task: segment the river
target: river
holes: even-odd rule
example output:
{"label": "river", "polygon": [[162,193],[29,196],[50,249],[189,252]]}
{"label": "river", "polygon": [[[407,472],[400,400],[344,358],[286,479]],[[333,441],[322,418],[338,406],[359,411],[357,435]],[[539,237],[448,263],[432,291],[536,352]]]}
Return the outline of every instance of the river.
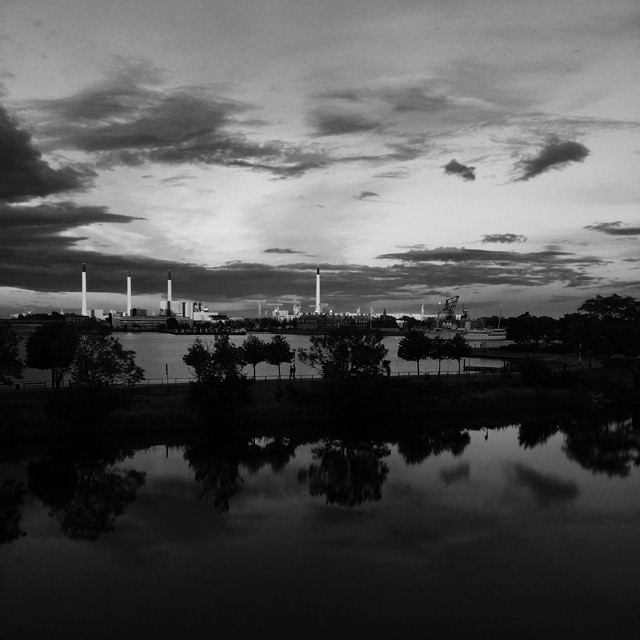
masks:
{"label": "river", "polygon": [[[136,363],[144,369],[146,381],[185,381],[191,378],[191,373],[182,360],[188,349],[197,337],[192,335],[178,335],[148,332],[138,333],[114,333],[113,336],[120,340],[126,349],[136,351]],[[391,336],[382,339],[389,353],[391,371],[395,375],[417,372],[415,363],[402,360],[397,355],[400,336]],[[298,335],[284,335],[293,350],[308,348],[310,344],[310,336]],[[50,372],[33,369],[26,369],[23,374],[24,381],[50,381]],[[277,367],[262,362],[256,369],[256,376],[261,377],[277,377]],[[468,358],[465,363],[476,366],[500,367],[503,363],[499,360],[477,358]],[[296,360],[296,373],[298,377],[311,376],[318,376],[319,373]],[[420,363],[421,373],[435,373],[438,369],[438,362],[426,360]],[[458,371],[458,362],[444,360],[441,364],[441,371],[453,373]],[[231,336],[231,341],[240,346],[247,336]],[[256,334],[264,341],[269,341],[273,334]],[[289,366],[285,364],[281,367],[283,375],[288,376]],[[252,367],[246,366],[245,372],[252,375]],[[213,340],[212,336],[200,336],[205,340]]]}
{"label": "river", "polygon": [[630,419],[575,421],[557,418],[477,431],[431,432],[381,441],[328,439],[307,443],[285,439],[223,440],[105,451],[56,449],[27,454],[0,452],[0,625],[3,640],[79,639],[219,637],[382,638],[436,637],[535,640],[542,638],[621,639],[637,637],[640,518],[639,432]]}

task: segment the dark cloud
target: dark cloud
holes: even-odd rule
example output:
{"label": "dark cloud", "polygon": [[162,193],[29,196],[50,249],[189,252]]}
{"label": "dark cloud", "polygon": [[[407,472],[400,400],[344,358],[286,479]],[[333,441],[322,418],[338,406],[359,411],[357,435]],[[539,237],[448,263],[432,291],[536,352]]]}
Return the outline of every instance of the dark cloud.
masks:
{"label": "dark cloud", "polygon": [[563,141],[554,136],[550,138],[540,152],[534,157],[520,161],[517,165],[517,169],[521,171],[521,175],[515,181],[526,181],[549,170],[561,168],[572,162],[582,162],[588,156],[590,152],[588,148],[581,144],[573,141]]}
{"label": "dark cloud", "polygon": [[551,475],[543,474],[533,469],[522,464],[515,464],[513,467],[513,479],[516,484],[530,491],[533,496],[540,506],[547,507],[555,503],[565,503],[576,499],[579,494],[579,489],[575,482],[563,480]]}
{"label": "dark cloud", "polygon": [[444,170],[445,174],[458,175],[467,181],[471,181],[475,180],[475,167],[470,167],[462,164],[458,162],[453,158],[448,164],[444,166]]}
{"label": "dark cloud", "polygon": [[264,250],[264,253],[279,254],[300,254],[304,252],[302,252],[287,248],[283,249],[279,248],[271,248]]}
{"label": "dark cloud", "polygon": [[527,241],[527,237],[523,235],[518,235],[511,233],[506,233],[502,234],[492,234],[484,235],[482,239],[482,243],[500,243],[504,244],[517,243],[523,243]]}
{"label": "dark cloud", "polygon": [[357,196],[352,196],[357,200],[369,200],[374,199],[379,197],[379,194],[369,191],[363,191]]}
{"label": "dark cloud", "polygon": [[333,109],[318,109],[311,114],[310,120],[317,136],[330,136],[354,134],[377,130],[381,128],[380,123],[372,120],[361,114]]}
{"label": "dark cloud", "polygon": [[325,164],[328,160],[320,150],[306,151],[300,147],[279,141],[253,142],[244,135],[231,131],[237,124],[237,116],[253,109],[251,105],[217,95],[198,87],[186,87],[170,90],[162,90],[155,87],[160,78],[159,72],[150,66],[124,64],[114,75],[76,94],[57,100],[33,101],[26,106],[29,117],[37,122],[42,141],[48,148],[81,150],[93,156],[100,168],[118,165],[137,166],[150,162],[174,164],[197,163],[237,166],[272,172],[280,177],[293,177]]}
{"label": "dark cloud", "polygon": [[9,201],[18,201],[36,197],[41,197],[83,187],[88,179],[93,173],[81,167],[68,166],[57,170],[52,168],[42,159],[41,154],[33,145],[30,134],[19,127],[17,123],[1,105],[0,108],[0,200]]}
{"label": "dark cloud", "polygon": [[608,222],[596,223],[592,225],[588,225],[583,228],[601,232],[608,235],[619,236],[635,236],[640,235],[640,227],[636,227],[624,226],[621,221],[616,221],[612,222]]}
{"label": "dark cloud", "polygon": [[467,462],[461,462],[460,464],[453,466],[443,468],[440,472],[440,479],[447,485],[462,481],[468,481],[470,474],[470,464]]}
{"label": "dark cloud", "polygon": [[405,83],[381,84],[350,89],[328,91],[317,94],[317,98],[337,104],[344,103],[355,105],[376,102],[385,104],[395,112],[408,112],[412,111],[427,112],[441,111],[452,106],[453,101],[430,80],[417,80]]}
{"label": "dark cloud", "polygon": [[595,278],[587,273],[588,268],[605,264],[604,260],[591,256],[581,256],[557,250],[523,253],[460,248],[438,248],[433,250],[417,249],[399,253],[392,253],[376,256],[381,259],[401,261],[399,269],[422,274],[423,282],[435,286],[462,286],[476,284],[507,284],[527,287],[560,282],[569,287],[578,287],[593,283]]}

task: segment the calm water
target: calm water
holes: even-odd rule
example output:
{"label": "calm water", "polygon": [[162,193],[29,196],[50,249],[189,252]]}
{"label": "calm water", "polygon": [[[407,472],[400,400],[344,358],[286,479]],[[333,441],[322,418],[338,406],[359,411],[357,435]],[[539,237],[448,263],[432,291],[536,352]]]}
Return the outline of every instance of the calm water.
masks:
{"label": "calm water", "polygon": [[41,638],[159,638],[198,637],[403,638],[407,637],[496,638],[637,638],[637,609],[640,593],[640,433],[630,420],[583,423],[548,421],[473,432],[457,431],[385,442],[330,440],[302,444],[283,440],[222,440],[171,448],[159,445],[140,451],[55,453],[1,464],[0,625],[2,640]]}
{"label": "calm water", "polygon": [[[144,369],[146,380],[165,381],[167,369],[170,381],[191,378],[190,370],[181,360],[196,337],[192,335],[175,335],[149,332],[151,333],[112,333],[126,348],[136,352],[136,363]],[[415,363],[405,361],[398,358],[397,353],[400,337],[392,336],[383,339],[389,353],[392,373],[416,373]],[[35,369],[26,369],[23,375],[24,381],[50,381],[50,371],[42,371]],[[308,336],[287,335],[286,338],[292,349],[308,348],[310,344]],[[497,367],[503,366],[501,360],[470,358],[465,360],[469,365]],[[275,366],[262,363],[256,367],[256,376],[276,377],[278,372]],[[320,375],[318,372],[297,361],[296,372],[298,376]],[[420,372],[437,372],[438,367],[437,361],[427,361],[420,362]],[[441,361],[441,372],[458,372],[457,361]],[[231,341],[240,346],[247,336],[231,336]],[[282,375],[288,377],[289,365],[284,363],[281,367]],[[263,341],[268,342],[273,334],[257,334]],[[245,372],[252,377],[252,367],[246,366]],[[213,341],[213,336],[204,335],[202,339]],[[24,342],[22,348],[24,358]]]}

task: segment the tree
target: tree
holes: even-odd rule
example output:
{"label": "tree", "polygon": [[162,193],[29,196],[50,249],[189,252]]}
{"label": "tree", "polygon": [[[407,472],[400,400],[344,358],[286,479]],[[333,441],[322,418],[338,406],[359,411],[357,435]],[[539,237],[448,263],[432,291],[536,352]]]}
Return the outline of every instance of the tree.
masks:
{"label": "tree", "polygon": [[299,354],[300,361],[321,372],[323,377],[330,380],[344,380],[352,378],[372,378],[382,376],[385,372],[384,361],[388,351],[382,342],[382,334],[378,333],[372,334],[364,333],[348,327],[330,330],[327,334],[311,336],[311,347],[307,350],[300,349]]}
{"label": "tree", "polygon": [[460,362],[462,358],[469,357],[471,353],[471,349],[463,335],[457,333],[453,338],[449,340],[447,345],[448,357],[457,361],[458,363],[458,376],[460,373]]}
{"label": "tree", "polygon": [[40,369],[51,369],[51,385],[55,388],[60,388],[64,374],[70,367],[75,356],[78,340],[78,336],[75,327],[61,323],[40,325],[29,337],[26,344],[26,363],[28,367]]}
{"label": "tree", "polygon": [[241,369],[244,364],[243,349],[231,343],[228,335],[215,336],[214,343],[204,341],[197,337],[183,358],[183,362],[193,371],[197,383],[221,382],[245,378]]}
{"label": "tree", "polygon": [[0,384],[11,384],[13,379],[22,379],[22,374],[23,364],[19,357],[18,346],[18,338],[14,332],[5,324],[0,324]]}
{"label": "tree", "polygon": [[598,295],[594,298],[588,299],[579,307],[578,311],[584,313],[589,316],[605,321],[621,321],[632,322],[640,319],[640,302],[629,296],[621,296],[615,294],[605,297]]}
{"label": "tree", "polygon": [[269,343],[266,344],[266,361],[270,364],[278,367],[278,379],[281,380],[281,364],[285,362],[291,362],[293,359],[295,354],[288,342],[282,335],[274,335]]}
{"label": "tree", "polygon": [[107,336],[91,334],[87,334],[79,336],[75,357],[71,367],[71,379],[74,384],[88,388],[97,388],[121,384],[132,385],[144,379],[144,370],[135,364],[135,351],[125,350],[120,342],[115,338]]}
{"label": "tree", "polygon": [[420,376],[419,361],[429,357],[431,346],[431,341],[425,334],[420,331],[409,331],[409,333],[400,340],[398,347],[398,357],[407,361],[415,361],[417,368],[417,375]]}
{"label": "tree", "polygon": [[250,364],[253,368],[253,378],[255,381],[256,375],[256,366],[260,363],[266,361],[267,355],[267,346],[259,337],[252,335],[245,339],[242,345],[243,355],[243,359],[245,363]]}
{"label": "tree", "polygon": [[438,376],[441,372],[441,361],[447,358],[448,352],[446,341],[441,338],[440,336],[436,336],[431,342],[431,347],[429,355],[429,359],[438,360]]}
{"label": "tree", "polygon": [[245,362],[242,348],[231,343],[228,335],[220,335],[215,337],[214,343],[203,341],[198,337],[189,348],[187,354],[183,357],[183,361],[192,371],[197,379],[191,388],[191,399],[203,415],[219,414],[230,415],[247,400],[248,388],[248,381],[242,371]]}

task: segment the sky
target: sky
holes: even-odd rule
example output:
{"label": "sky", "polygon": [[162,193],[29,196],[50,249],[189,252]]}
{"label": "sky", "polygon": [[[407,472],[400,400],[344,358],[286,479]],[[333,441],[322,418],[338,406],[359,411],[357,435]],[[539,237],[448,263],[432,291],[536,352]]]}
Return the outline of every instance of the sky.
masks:
{"label": "sky", "polygon": [[173,299],[201,301],[220,313],[257,316],[257,299],[288,308],[297,298],[306,312],[314,307],[316,267],[321,269],[323,303],[334,312],[419,313],[433,313],[445,298],[457,295],[473,317],[500,313],[563,316],[594,295],[640,295],[640,7],[635,0],[394,0],[180,0],[0,0],[0,316],[27,311],[80,311],[81,264],[86,262],[89,308],[126,309],[126,274],[131,269],[134,306],[157,310],[166,291],[167,269],[173,270]]}

